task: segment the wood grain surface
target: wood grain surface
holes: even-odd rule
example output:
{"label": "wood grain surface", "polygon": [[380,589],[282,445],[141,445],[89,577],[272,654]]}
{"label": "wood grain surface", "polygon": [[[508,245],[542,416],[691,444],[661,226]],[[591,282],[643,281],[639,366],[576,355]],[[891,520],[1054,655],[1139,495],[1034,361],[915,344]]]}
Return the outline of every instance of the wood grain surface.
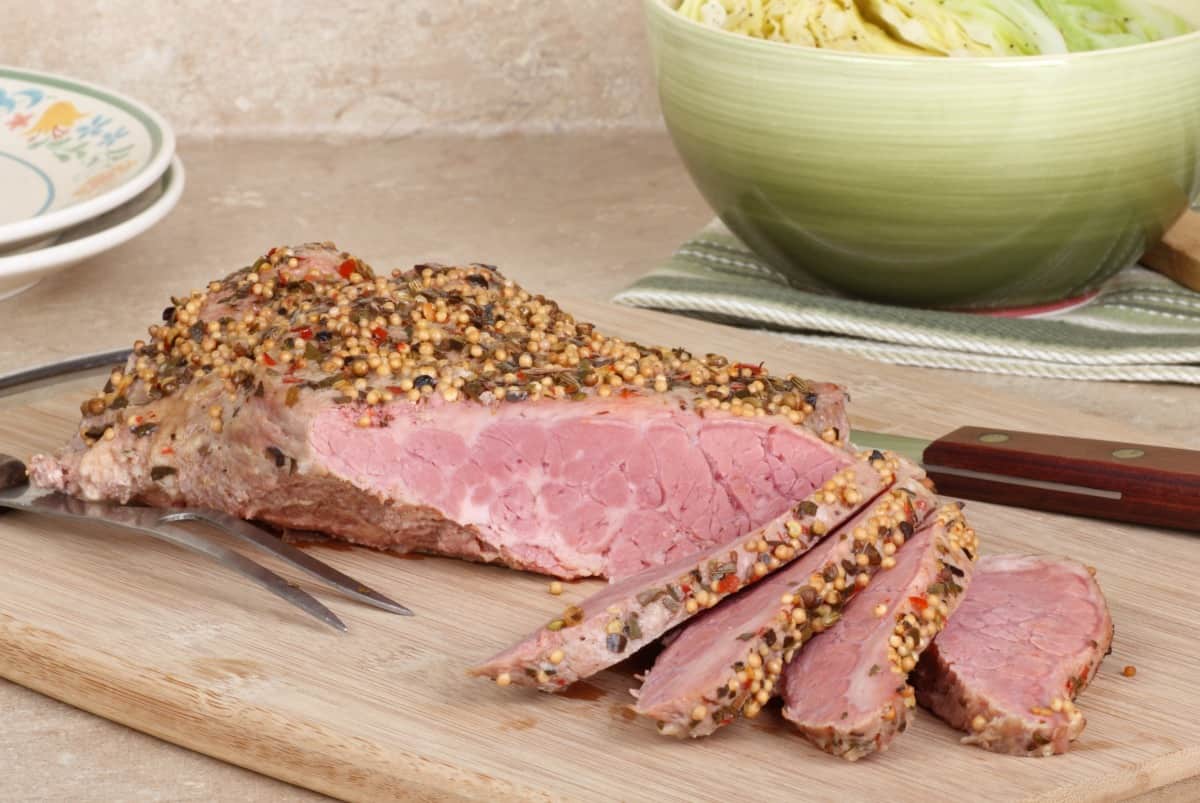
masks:
{"label": "wood grain surface", "polygon": [[[1073,754],[1049,760],[1011,758],[957,745],[957,734],[925,715],[888,753],[853,766],[826,756],[791,736],[774,710],[696,743],[666,740],[626,712],[636,666],[618,666],[561,698],[502,688],[465,677],[464,670],[591,591],[596,583],[568,584],[562,598],[547,595],[545,578],[439,558],[405,560],[361,550],[321,549],[318,556],[413,607],[419,615],[406,620],[342,600],[299,580],[336,610],[352,628],[341,636],[200,559],[134,535],[15,514],[0,515],[0,675],[64,701],[192,749],[348,800],[403,796],[470,799],[718,799],[743,790],[763,799],[961,799],[966,789],[974,799],[1114,800],[1200,776],[1200,700],[1193,629],[1200,616],[1200,590],[1191,578],[1200,543],[1192,536],[972,503],[967,508],[988,550],[1065,553],[1095,566],[1117,623],[1114,650],[1080,703],[1090,723]],[[961,385],[946,379],[809,351],[751,333],[599,304],[565,302],[567,308],[628,337],[767,360],[772,366],[845,382],[852,388],[854,422],[864,428],[928,437],[968,424],[1145,442],[1152,438],[1117,424]],[[79,401],[96,381],[76,379],[0,400],[0,450],[21,456],[58,446],[77,423]],[[1125,664],[1137,665],[1136,678],[1121,676]]]}
{"label": "wood grain surface", "polygon": [[1200,212],[1188,211],[1166,235],[1163,241],[1149,251],[1142,259],[1143,263],[1168,276],[1177,282],[1196,291],[1200,291]]}

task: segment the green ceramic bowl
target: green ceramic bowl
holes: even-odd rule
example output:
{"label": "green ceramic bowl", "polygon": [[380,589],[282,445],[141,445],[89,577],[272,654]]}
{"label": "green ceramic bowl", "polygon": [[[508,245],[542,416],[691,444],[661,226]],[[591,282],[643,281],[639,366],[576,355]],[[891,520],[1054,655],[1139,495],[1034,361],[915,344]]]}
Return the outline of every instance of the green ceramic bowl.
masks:
{"label": "green ceramic bowl", "polygon": [[[707,28],[675,14],[662,0],[645,0],[663,115],[676,146],[701,192],[727,225],[760,255],[789,276],[806,275],[853,296],[907,305],[982,308],[1040,305],[1087,294],[1113,273],[1133,263],[1200,194],[1200,33],[1135,47],[1063,56],[961,59],[857,55],[764,41]],[[1162,4],[1200,25],[1200,1],[1160,0]]]}

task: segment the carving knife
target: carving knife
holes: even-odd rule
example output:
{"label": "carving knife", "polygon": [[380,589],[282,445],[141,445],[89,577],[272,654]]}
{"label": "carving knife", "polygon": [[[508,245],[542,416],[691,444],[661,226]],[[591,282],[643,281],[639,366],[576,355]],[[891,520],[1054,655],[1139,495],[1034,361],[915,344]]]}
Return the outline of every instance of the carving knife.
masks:
{"label": "carving knife", "polygon": [[1130,443],[1045,435],[1000,428],[963,427],[933,441],[855,430],[850,437],[858,448],[890,450],[922,464],[940,493],[955,497],[1080,516],[1200,532],[1200,451]]}

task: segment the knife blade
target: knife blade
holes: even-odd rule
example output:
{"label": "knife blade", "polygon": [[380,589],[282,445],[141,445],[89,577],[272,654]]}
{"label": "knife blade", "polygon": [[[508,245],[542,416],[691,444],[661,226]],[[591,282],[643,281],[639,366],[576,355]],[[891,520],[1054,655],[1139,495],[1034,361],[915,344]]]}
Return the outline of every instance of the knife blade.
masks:
{"label": "knife blade", "polygon": [[39,365],[9,373],[0,374],[0,395],[13,389],[18,389],[27,384],[63,375],[97,368],[121,365],[126,362],[132,350],[127,348],[112,350],[83,355]]}
{"label": "knife blade", "polygon": [[1200,532],[1200,451],[1131,443],[1046,435],[1001,428],[963,427],[933,441],[854,429],[851,438],[859,449],[891,450],[922,465],[941,493],[962,498],[1080,516]]}

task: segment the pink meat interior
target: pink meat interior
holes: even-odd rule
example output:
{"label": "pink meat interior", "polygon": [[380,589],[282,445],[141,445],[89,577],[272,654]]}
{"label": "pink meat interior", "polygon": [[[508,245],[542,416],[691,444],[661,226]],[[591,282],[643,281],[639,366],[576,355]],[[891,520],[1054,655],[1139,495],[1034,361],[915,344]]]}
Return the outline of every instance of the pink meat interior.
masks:
{"label": "pink meat interior", "polygon": [[[848,603],[841,620],[830,630],[815,636],[785,669],[785,695],[790,718],[805,724],[844,724],[878,716],[882,707],[896,696],[896,688],[905,681],[888,668],[888,640],[895,626],[894,610],[908,597],[924,594],[936,571],[937,556],[932,548],[934,526],[926,526],[917,532],[896,554],[896,564],[892,569],[878,573],[869,586]],[[884,616],[876,616],[875,607],[882,604],[887,608]]]}
{"label": "pink meat interior", "polygon": [[[808,580],[813,573],[821,570],[831,557],[843,551],[841,540],[836,532],[793,563],[750,588],[724,601],[715,608],[692,622],[660,655],[639,694],[638,709],[648,713],[672,708],[693,692],[706,693],[724,682],[731,664],[746,654],[746,643],[737,637],[745,633],[756,633],[760,627],[770,623],[780,609],[782,596]],[[840,532],[850,531],[875,512],[870,506],[841,528]]]}
{"label": "pink meat interior", "polygon": [[461,404],[391,405],[384,426],[359,428],[351,411],[339,405],[322,410],[313,422],[309,438],[313,453],[327,470],[397,503],[429,505],[459,524],[476,528],[522,563],[563,573],[622,577],[728,540],[772,520],[854,459],[787,422],[740,418],[716,412],[702,418],[667,401],[640,397],[563,403],[535,403],[494,407]]}
{"label": "pink meat interior", "polygon": [[1064,697],[1067,680],[1080,674],[1095,654],[1093,638],[1110,630],[1111,620],[1095,585],[1085,568],[1071,561],[1055,561],[1017,556],[982,557],[967,596],[936,642],[941,657],[956,674],[961,685],[984,695],[999,710],[1026,712],[1033,706],[1046,706],[1055,697]]}

